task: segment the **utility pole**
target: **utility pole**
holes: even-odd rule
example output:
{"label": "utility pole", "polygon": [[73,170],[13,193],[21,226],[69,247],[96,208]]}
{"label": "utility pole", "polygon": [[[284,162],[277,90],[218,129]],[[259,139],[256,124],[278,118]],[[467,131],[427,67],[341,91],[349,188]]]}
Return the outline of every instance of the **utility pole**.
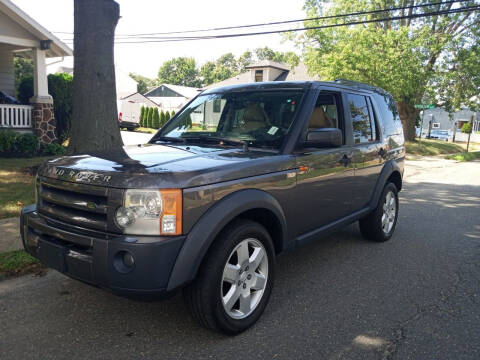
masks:
{"label": "utility pole", "polygon": [[467,147],[466,151],[468,154],[470,141],[471,135],[471,134],[473,131],[473,123],[474,115],[471,115],[470,120],[470,132],[468,134]]}

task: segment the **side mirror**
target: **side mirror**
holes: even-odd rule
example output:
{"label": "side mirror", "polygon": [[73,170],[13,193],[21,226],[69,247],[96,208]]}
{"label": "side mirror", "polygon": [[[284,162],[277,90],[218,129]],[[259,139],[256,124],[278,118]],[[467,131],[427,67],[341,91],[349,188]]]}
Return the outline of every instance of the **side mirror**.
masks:
{"label": "side mirror", "polygon": [[305,146],[320,147],[337,147],[341,146],[343,142],[343,138],[341,130],[337,128],[319,128],[317,129],[312,129],[307,132],[306,140],[304,144]]}

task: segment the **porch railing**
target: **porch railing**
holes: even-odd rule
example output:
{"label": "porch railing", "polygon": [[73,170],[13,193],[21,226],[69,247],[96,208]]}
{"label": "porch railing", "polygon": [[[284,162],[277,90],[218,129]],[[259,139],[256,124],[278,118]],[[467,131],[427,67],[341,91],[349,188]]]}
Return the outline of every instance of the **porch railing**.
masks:
{"label": "porch railing", "polygon": [[0,104],[0,128],[32,128],[32,114],[33,106],[27,105],[18,105]]}

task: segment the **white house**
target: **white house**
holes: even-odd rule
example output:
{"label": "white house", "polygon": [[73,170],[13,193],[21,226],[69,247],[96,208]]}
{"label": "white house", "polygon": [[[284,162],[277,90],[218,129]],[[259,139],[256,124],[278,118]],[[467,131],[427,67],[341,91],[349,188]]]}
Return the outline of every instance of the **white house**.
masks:
{"label": "white house", "polygon": [[292,68],[288,65],[268,60],[264,60],[259,62],[251,64],[247,67],[245,72],[228,79],[206,86],[205,89],[209,89],[217,87],[233,85],[252,82],[273,81],[307,81],[320,80],[318,76],[314,75],[309,75],[305,64],[301,63]]}
{"label": "white house", "polygon": [[72,50],[65,44],[16,6],[9,0],[0,0],[0,90],[11,96],[15,96],[14,69],[14,56],[21,56],[32,58],[34,62],[34,95],[30,100],[30,104],[19,105],[15,104],[0,104],[0,128],[27,129],[33,129],[41,142],[49,143],[55,140],[55,121],[53,109],[53,100],[48,91],[46,64],[48,58],[61,58],[74,55]]}
{"label": "white house", "polygon": [[195,97],[199,93],[201,89],[196,88],[177,85],[165,84],[161,84],[144,94],[144,96],[151,100],[159,106],[162,110],[178,112],[189,100]]}

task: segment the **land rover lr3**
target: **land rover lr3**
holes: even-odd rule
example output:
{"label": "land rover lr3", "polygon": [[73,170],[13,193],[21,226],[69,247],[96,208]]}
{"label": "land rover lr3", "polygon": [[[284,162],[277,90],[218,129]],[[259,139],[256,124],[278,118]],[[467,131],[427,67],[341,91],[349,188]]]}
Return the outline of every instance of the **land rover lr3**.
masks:
{"label": "land rover lr3", "polygon": [[186,301],[194,317],[207,328],[230,334],[236,334],[248,328],[258,320],[267,304],[273,287],[276,256],[358,220],[362,236],[374,241],[385,241],[391,238],[395,228],[399,206],[397,193],[401,190],[405,151],[402,127],[392,96],[383,90],[360,83],[338,80],[334,82],[277,82],[237,85],[204,91],[191,101],[146,144],[96,153],[63,157],[49,161],[40,167],[36,181],[37,202],[21,210],[21,233],[25,249],[47,266],[78,280],[124,295],[144,295],[167,294],[183,287]]}

